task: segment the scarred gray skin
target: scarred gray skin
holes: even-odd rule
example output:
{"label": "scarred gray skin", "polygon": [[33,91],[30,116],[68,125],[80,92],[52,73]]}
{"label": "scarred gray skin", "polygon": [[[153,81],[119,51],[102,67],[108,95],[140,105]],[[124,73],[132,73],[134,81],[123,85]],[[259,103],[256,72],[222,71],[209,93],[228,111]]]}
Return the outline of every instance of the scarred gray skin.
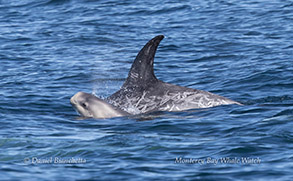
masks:
{"label": "scarred gray skin", "polygon": [[[131,113],[143,113],[155,111],[179,111],[191,109],[212,107],[221,105],[234,104],[242,105],[237,102],[221,96],[205,91],[189,88],[179,86],[167,83],[157,79],[154,73],[153,67],[155,54],[159,44],[164,37],[162,34],[151,39],[141,50],[138,54],[129,72],[128,77],[120,90],[107,98],[107,101],[112,104]],[[131,110],[127,109],[131,106]]]}
{"label": "scarred gray skin", "polygon": [[231,104],[236,104],[241,105],[240,103],[218,95],[205,91],[189,88],[179,86],[167,83],[157,79],[154,73],[153,66],[155,54],[159,44],[164,37],[163,35],[159,35],[150,40],[140,51],[133,63],[126,80],[120,90],[115,93],[104,100],[98,98],[93,95],[81,92],[78,93],[71,98],[71,103],[80,114],[86,117],[101,118],[107,118],[125,116],[132,114],[138,114],[156,111],[181,111],[190,109],[214,107],[215,106]]}

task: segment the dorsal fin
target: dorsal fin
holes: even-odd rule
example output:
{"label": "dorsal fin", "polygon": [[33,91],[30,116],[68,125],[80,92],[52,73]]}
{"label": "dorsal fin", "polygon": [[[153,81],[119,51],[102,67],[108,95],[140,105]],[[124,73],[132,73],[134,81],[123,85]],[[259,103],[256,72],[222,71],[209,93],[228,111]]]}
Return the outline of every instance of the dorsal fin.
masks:
{"label": "dorsal fin", "polygon": [[158,35],[149,41],[140,51],[136,57],[129,72],[128,76],[125,82],[122,87],[123,88],[135,87],[139,87],[143,88],[149,84],[149,83],[153,83],[158,81],[155,75],[154,74],[153,66],[155,53],[160,42],[164,37],[163,35]]}

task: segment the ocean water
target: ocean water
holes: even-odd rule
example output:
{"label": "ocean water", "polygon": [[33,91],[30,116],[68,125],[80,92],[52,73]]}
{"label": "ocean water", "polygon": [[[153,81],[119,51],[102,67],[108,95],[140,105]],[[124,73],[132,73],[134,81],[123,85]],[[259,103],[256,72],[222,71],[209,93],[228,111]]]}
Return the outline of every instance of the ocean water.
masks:
{"label": "ocean water", "polygon": [[[293,0],[254,0],[248,1],[226,0],[202,0],[188,1],[166,0],[140,1],[128,0],[124,1],[102,0],[0,0],[0,170],[0,180],[7,180],[255,180],[293,180],[293,6]],[[141,115],[108,119],[80,119],[68,101],[78,91],[88,92],[104,98],[118,90],[127,76],[130,67],[136,55],[148,40],[159,34],[166,35],[158,49],[155,60],[155,73],[160,80],[174,84],[209,91],[243,103],[244,106],[233,105],[179,112],[159,112]]]}

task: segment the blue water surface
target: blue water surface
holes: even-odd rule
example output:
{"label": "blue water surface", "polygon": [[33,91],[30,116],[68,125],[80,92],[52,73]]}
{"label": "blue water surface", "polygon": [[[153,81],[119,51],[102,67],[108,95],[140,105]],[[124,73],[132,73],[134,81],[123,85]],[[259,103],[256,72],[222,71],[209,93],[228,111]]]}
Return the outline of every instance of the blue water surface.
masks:
{"label": "blue water surface", "polygon": [[[124,1],[102,0],[0,0],[0,136],[0,180],[198,180],[293,180],[293,19],[293,0],[252,0],[248,1],[226,0],[198,0],[192,1],[166,0],[140,1],[128,0]],[[107,119],[80,119],[69,103],[69,98],[79,91],[93,93],[100,97],[105,98],[119,89],[127,76],[130,67],[136,55],[148,40],[161,33],[166,36],[159,46],[155,61],[155,73],[160,80],[174,84],[209,91],[243,103],[244,106],[232,105],[178,112],[159,112],[136,116]]]}

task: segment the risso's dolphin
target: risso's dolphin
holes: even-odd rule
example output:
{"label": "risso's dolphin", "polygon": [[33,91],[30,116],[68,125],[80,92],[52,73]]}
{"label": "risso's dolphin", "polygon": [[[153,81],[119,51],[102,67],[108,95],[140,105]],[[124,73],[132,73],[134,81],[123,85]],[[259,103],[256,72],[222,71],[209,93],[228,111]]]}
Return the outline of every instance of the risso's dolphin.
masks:
{"label": "risso's dolphin", "polygon": [[91,94],[86,93],[82,92],[77,92],[70,100],[71,104],[72,104],[78,113],[85,117],[102,118],[109,118],[123,116],[130,115],[130,114],[122,110]]}
{"label": "risso's dolphin", "polygon": [[104,100],[96,98],[95,96],[84,93],[78,93],[71,98],[71,102],[80,114],[86,117],[102,118],[106,118],[124,116],[132,114],[138,114],[156,111],[179,111],[191,109],[212,107],[221,105],[234,104],[242,105],[240,103],[218,95],[205,91],[189,88],[179,86],[167,83],[157,79],[154,73],[153,66],[155,54],[159,44],[164,37],[163,35],[159,35],[150,40],[140,51],[136,57],[129,72],[128,76],[121,89]]}

